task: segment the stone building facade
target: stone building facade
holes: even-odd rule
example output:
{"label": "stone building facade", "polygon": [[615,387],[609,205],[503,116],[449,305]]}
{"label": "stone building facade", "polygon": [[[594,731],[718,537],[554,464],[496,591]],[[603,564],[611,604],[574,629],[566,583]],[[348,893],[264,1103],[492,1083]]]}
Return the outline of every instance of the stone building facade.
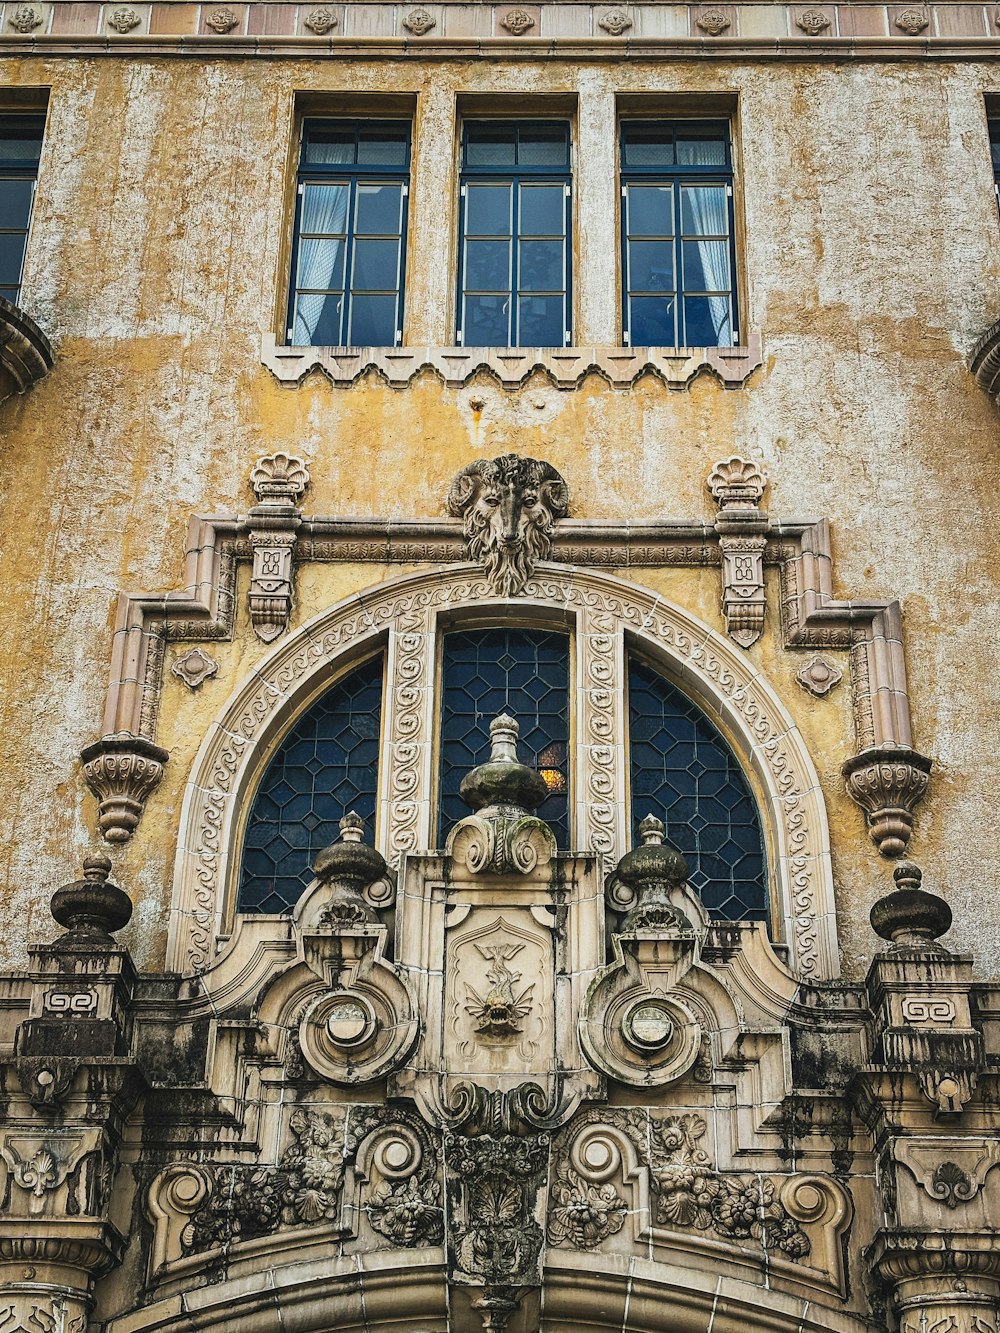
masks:
{"label": "stone building facade", "polygon": [[0,404],[5,630],[0,666],[3,972],[0,976],[0,1333],[331,1333],[518,1333],[786,1331],[996,1333],[1000,1324],[1000,926],[995,897],[997,549],[993,501],[1000,360],[1000,223],[991,150],[1000,161],[1000,13],[994,4],[464,2],[8,3],[0,10]]}

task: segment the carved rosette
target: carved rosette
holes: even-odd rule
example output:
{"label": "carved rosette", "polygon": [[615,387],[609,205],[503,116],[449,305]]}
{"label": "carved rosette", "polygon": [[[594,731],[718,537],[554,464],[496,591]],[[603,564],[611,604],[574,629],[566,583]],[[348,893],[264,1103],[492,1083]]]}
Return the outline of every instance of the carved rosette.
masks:
{"label": "carved rosette", "polygon": [[140,821],[147,800],[160,781],[170,753],[145,738],[130,734],[107,735],[81,752],[86,782],[99,802],[98,826],[104,838],[111,843],[128,841]]}
{"label": "carved rosette", "polygon": [[711,36],[718,36],[731,26],[731,20],[726,11],[718,8],[709,8],[702,11],[696,21],[697,27]]}
{"label": "carved rosette", "polygon": [[885,746],[868,749],[848,760],[841,768],[849,795],[865,812],[872,841],[883,856],[894,858],[904,855],[912,833],[915,808],[927,791],[931,769],[930,759],[905,746]]}
{"label": "carved rosette", "polygon": [[462,470],[453,480],[446,501],[449,514],[462,519],[467,558],[482,565],[492,591],[508,597],[522,594],[538,560],[550,559],[555,521],[567,515],[569,504],[569,489],[558,471],[547,462],[508,453],[491,460],[479,459]]}
{"label": "carved rosette", "polygon": [[815,36],[822,32],[831,26],[831,20],[825,13],[819,10],[806,10],[796,18],[796,26],[808,35]]}
{"label": "carved rosette", "polygon": [[402,21],[404,27],[415,36],[421,36],[425,34],[436,26],[436,19],[426,8],[418,7],[409,12]]}
{"label": "carved rosette", "polygon": [[109,26],[119,33],[125,35],[140,25],[142,21],[140,14],[135,10],[129,7],[117,7],[109,14],[106,20]]}
{"label": "carved rosette", "polygon": [[895,19],[895,26],[912,36],[918,35],[929,26],[930,18],[926,9],[906,9],[897,15]]}
{"label": "carved rosette", "polygon": [[598,21],[598,26],[613,36],[620,36],[634,25],[626,9],[620,8],[615,8],[605,12]]}
{"label": "carved rosette", "polygon": [[8,18],[9,25],[21,34],[29,34],[43,23],[43,18],[40,12],[32,5],[22,5],[13,9]]}
{"label": "carved rosette", "polygon": [[763,628],[766,607],[764,587],[763,562],[768,524],[767,515],[758,508],[766,485],[766,476],[755,464],[736,456],[716,464],[708,478],[707,485],[720,509],[715,525],[722,554],[723,591],[722,606],[728,633],[741,647],[748,648],[759,638]]}
{"label": "carved rosette", "polygon": [[533,15],[523,8],[515,8],[506,12],[499,22],[502,27],[515,36],[519,36],[536,26],[536,21]]}

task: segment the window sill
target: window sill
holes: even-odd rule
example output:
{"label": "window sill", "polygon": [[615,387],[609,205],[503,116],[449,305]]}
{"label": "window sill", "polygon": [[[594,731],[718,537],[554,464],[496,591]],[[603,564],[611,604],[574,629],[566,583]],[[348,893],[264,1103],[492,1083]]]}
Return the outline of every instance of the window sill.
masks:
{"label": "window sill", "polygon": [[537,369],[547,373],[558,388],[570,389],[579,385],[588,373],[600,375],[614,388],[628,388],[647,372],[659,378],[668,388],[686,388],[701,371],[713,372],[726,388],[741,387],[762,363],[761,334],[752,332],[746,346],[727,348],[648,348],[594,347],[555,349],[520,348],[508,349],[447,347],[351,348],[323,347],[291,347],[278,345],[273,335],[265,335],[262,344],[262,362],[283,385],[297,385],[313,368],[322,371],[337,387],[348,387],[370,371],[380,375],[393,387],[404,387],[426,368],[436,373],[450,387],[460,387],[482,369],[491,372],[505,388],[518,388]]}

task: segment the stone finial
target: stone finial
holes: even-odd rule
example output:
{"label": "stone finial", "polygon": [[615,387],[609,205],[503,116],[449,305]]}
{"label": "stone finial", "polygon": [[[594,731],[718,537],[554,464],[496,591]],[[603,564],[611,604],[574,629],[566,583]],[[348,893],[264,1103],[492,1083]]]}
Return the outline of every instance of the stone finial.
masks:
{"label": "stone finial", "polygon": [[627,914],[622,925],[622,933],[630,933],[638,929],[690,928],[690,922],[670,901],[670,890],[678,888],[686,882],[688,874],[687,862],[683,855],[665,842],[665,826],[661,820],[651,814],[641,821],[639,831],[642,841],[641,845],[621,858],[616,871],[617,877],[636,894],[636,904]]}
{"label": "stone finial", "polygon": [[937,953],[949,952],[937,941],[952,925],[952,913],[947,903],[940,897],[921,888],[922,873],[919,867],[909,862],[903,862],[894,867],[893,876],[896,886],[893,891],[878,900],[871,909],[870,920],[873,928],[878,935],[890,942],[891,950],[915,949]]}
{"label": "stone finial", "polygon": [[489,760],[471,770],[460,782],[460,796],[474,812],[491,806],[510,807],[523,813],[535,810],[548,796],[548,788],[538,772],[517,760],[516,745],[520,726],[509,714],[500,714],[490,724],[491,755]]}
{"label": "stone finial", "polygon": [[482,566],[491,590],[505,597],[522,594],[538,560],[550,558],[555,521],[568,514],[569,489],[558,471],[548,462],[509,453],[493,459],[479,459],[467,466],[452,481],[446,501],[449,514],[462,518],[467,557]]}
{"label": "stone finial", "polygon": [[310,476],[306,464],[300,459],[279,451],[273,455],[260,457],[250,474],[250,482],[259,504],[296,504],[301,498],[310,483]]}
{"label": "stone finial", "polygon": [[86,857],[83,862],[83,878],[58,888],[49,900],[52,917],[69,933],[58,943],[82,943],[105,946],[114,944],[112,935],[129,923],[133,909],[129,896],[109,880],[112,864],[110,858],[98,852]]}
{"label": "stone finial", "polygon": [[550,860],[556,849],[555,838],[548,824],[531,813],[548,797],[548,788],[540,773],[517,759],[518,722],[508,714],[499,714],[490,725],[491,758],[474,768],[461,780],[460,795],[474,813],[459,822],[448,837],[448,852],[459,862],[464,862],[473,874],[489,869],[499,873],[527,873]]}
{"label": "stone finial", "polygon": [[344,926],[363,925],[376,920],[361,892],[386,875],[387,864],[378,850],[363,842],[364,820],[352,810],[340,820],[341,837],[318,853],[312,868],[320,882],[330,886],[334,892],[321,917],[324,924]]}

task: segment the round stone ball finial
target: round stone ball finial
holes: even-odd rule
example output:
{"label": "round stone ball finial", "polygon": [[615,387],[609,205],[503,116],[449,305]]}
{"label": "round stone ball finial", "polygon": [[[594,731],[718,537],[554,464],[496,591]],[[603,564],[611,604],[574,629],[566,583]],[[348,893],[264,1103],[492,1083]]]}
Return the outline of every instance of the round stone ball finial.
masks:
{"label": "round stone ball finial", "polygon": [[889,942],[892,950],[917,949],[938,953],[948,952],[938,941],[938,937],[946,933],[952,924],[952,913],[944,899],[921,888],[922,872],[913,862],[901,862],[894,867],[893,876],[896,886],[893,891],[876,901],[871,910],[870,917],[871,925],[878,935]]}
{"label": "round stone ball finial", "polygon": [[462,779],[459,790],[462,798],[473,811],[494,807],[510,807],[523,811],[535,811],[548,797],[548,789],[544,780],[536,770],[520,762],[517,757],[518,722],[508,714],[502,712],[490,724],[491,755],[489,760],[475,767]]}
{"label": "round stone ball finial", "polygon": [[77,941],[97,945],[113,945],[112,935],[129,923],[133,909],[129,895],[109,880],[112,864],[110,858],[102,853],[93,853],[83,859],[83,878],[58,888],[50,900],[50,914],[69,934],[59,942]]}
{"label": "round stone ball finial", "polygon": [[645,885],[660,884],[676,887],[685,883],[688,876],[688,868],[686,860],[680,852],[665,842],[665,824],[651,813],[641,821],[639,828],[642,844],[621,858],[616,871],[618,878],[638,893]]}
{"label": "round stone ball finial", "polygon": [[387,868],[385,860],[377,850],[363,842],[364,821],[355,811],[345,813],[339,824],[342,836],[317,854],[312,870],[321,882],[345,885],[356,891],[366,888],[385,875]]}

